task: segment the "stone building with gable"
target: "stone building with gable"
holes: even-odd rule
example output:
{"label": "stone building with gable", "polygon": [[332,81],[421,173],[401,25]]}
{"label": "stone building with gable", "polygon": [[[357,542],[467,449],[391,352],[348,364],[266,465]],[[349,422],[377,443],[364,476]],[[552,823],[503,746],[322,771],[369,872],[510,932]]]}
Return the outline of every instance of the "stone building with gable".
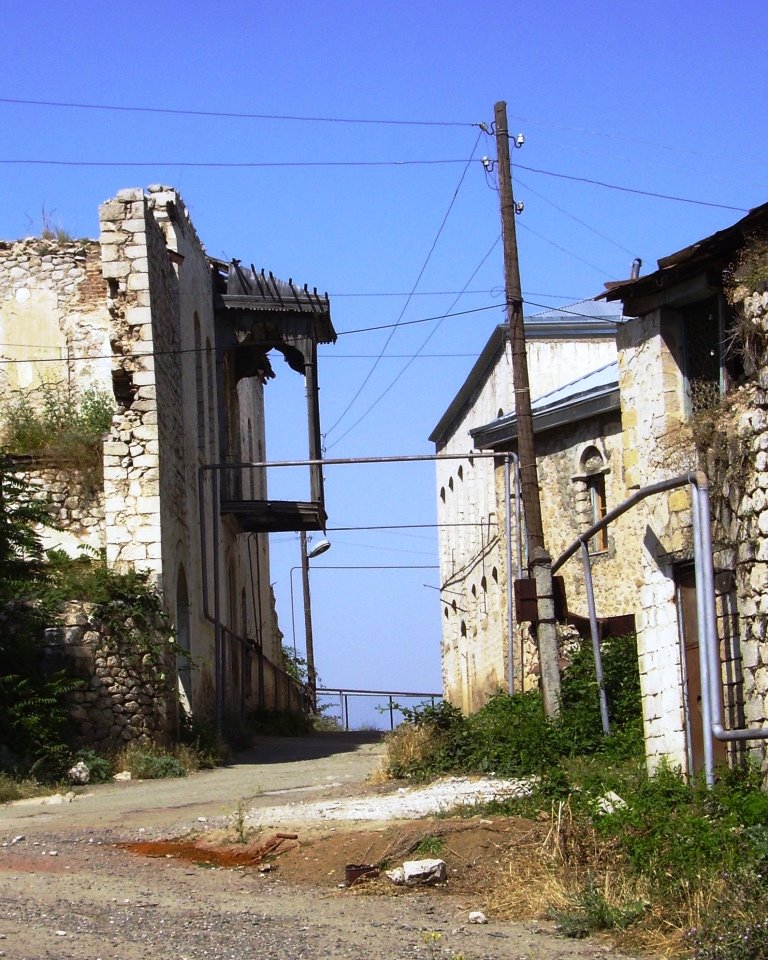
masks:
{"label": "stone building with gable", "polygon": [[[526,564],[524,534],[515,502],[515,468],[508,470],[502,454],[515,451],[514,391],[507,324],[496,327],[470,373],[429,437],[438,454],[466,454],[466,459],[438,460],[436,467],[441,586],[443,690],[447,700],[469,712],[480,708],[492,694],[513,688],[519,690],[535,684],[537,667],[527,628],[521,629],[515,620],[512,582]],[[616,362],[615,331],[622,312],[613,305],[591,300],[528,317],[525,321],[532,397],[540,398],[541,426],[570,391],[576,401],[581,388],[566,388],[575,379]],[[607,448],[599,430],[591,443],[586,425],[573,440],[573,455],[554,472],[540,466],[540,476],[546,476],[554,494],[563,488],[567,496],[567,509],[577,529],[589,513],[584,476],[588,467],[578,461],[594,446],[599,454],[611,497],[619,496],[613,439]],[[550,515],[563,516],[559,494],[551,503]],[[499,459],[472,457],[472,451],[499,452]],[[607,412],[618,422],[618,397]]]}
{"label": "stone building with gable", "polygon": [[768,727],[768,435],[768,242],[768,206],[757,207],[737,223],[660,260],[656,272],[609,286],[605,299],[620,303],[629,317],[617,334],[623,438],[623,470],[627,489],[631,492],[689,470],[702,469],[708,477],[713,518],[714,577],[719,666],[715,679],[721,693],[724,714],[711,720],[724,728],[726,739],[713,738],[704,725],[691,506],[691,498],[685,488],[654,496],[643,502],[642,587],[638,594],[636,616],[647,755],[651,768],[663,758],[691,773],[703,767],[705,738],[711,738],[715,763],[749,750],[763,757],[760,741],[727,732]]}
{"label": "stone building with gable", "polygon": [[[266,461],[264,387],[275,374],[267,354],[277,350],[307,383],[308,418],[295,429],[306,434],[309,459],[320,458],[316,345],[335,340],[327,296],[232,263],[209,258],[177,191],[160,185],[122,191],[99,208],[100,240],[76,242],[34,238],[0,244],[0,345],[0,388],[7,399],[56,388],[75,398],[90,390],[113,398],[114,414],[102,444],[97,483],[84,482],[77,465],[26,459],[18,463],[49,497],[57,529],[45,532],[46,546],[58,546],[74,556],[81,545],[104,551],[111,567],[149,571],[159,590],[177,649],[178,694],[184,706],[197,715],[218,718],[260,706],[281,708],[301,706],[303,691],[285,671],[269,573],[269,534],[281,530],[323,530],[326,521],[321,472],[315,467],[308,471],[304,501],[269,500],[266,467],[250,466]],[[96,742],[159,734],[174,722],[174,706],[150,703],[120,664],[106,662],[97,627],[81,613],[59,637],[89,674],[89,687],[79,699],[83,728]]]}
{"label": "stone building with gable", "polygon": [[[651,771],[664,761],[693,775],[709,763],[737,762],[749,753],[768,767],[765,745],[768,725],[768,203],[753,210],[739,222],[661,260],[653,273],[610,285],[602,298],[618,305],[613,364],[585,372],[578,379],[533,400],[533,414],[545,539],[553,559],[605,512],[632,496],[640,502],[609,526],[602,541],[589,543],[598,617],[611,626],[612,618],[633,618],[637,639],[647,763]],[[444,596],[443,668],[446,697],[466,710],[476,709],[497,689],[510,689],[509,664],[514,663],[515,690],[535,682],[536,650],[514,624],[506,570],[517,566],[514,507],[499,459],[494,490],[485,482],[481,495],[466,487],[467,470],[450,461],[438,464],[438,510],[441,521],[473,524],[440,534]],[[500,455],[516,449],[515,412],[483,420],[482,398],[512,390],[511,371],[499,365],[495,375],[504,381],[489,394],[492,376],[467,384],[453,406],[464,418],[445,419],[433,435],[439,449],[492,450]],[[638,499],[647,487],[695,472],[706,475],[712,512],[714,609],[703,612],[714,628],[713,685],[703,682],[699,616],[704,600],[696,585],[692,494],[686,485]],[[586,599],[579,564],[572,559],[563,568],[568,622],[583,620]],[[535,398],[536,352],[528,350]],[[473,542],[481,529],[487,531],[484,542]],[[485,585],[497,588],[489,601]]]}

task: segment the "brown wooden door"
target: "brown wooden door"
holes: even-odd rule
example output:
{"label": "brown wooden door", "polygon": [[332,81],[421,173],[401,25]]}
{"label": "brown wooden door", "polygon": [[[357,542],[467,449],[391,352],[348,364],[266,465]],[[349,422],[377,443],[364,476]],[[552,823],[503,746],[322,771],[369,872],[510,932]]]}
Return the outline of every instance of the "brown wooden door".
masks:
{"label": "brown wooden door", "polygon": [[[691,773],[696,773],[704,767],[704,733],[702,711],[702,691],[699,655],[698,624],[696,597],[695,572],[693,566],[687,565],[676,570],[677,593],[682,637],[686,684],[688,734],[691,746],[693,768]],[[726,762],[726,751],[724,742],[714,740],[714,763]]]}

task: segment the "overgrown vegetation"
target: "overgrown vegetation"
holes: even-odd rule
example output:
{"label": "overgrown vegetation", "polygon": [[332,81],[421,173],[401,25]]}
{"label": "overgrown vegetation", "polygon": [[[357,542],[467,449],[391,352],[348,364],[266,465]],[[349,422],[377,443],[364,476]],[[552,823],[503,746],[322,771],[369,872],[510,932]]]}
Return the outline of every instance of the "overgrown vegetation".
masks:
{"label": "overgrown vegetation", "polygon": [[77,687],[78,681],[65,670],[51,670],[43,660],[44,628],[55,622],[55,605],[47,594],[47,579],[41,542],[35,531],[36,525],[48,521],[45,505],[35,499],[29,485],[14,472],[8,458],[0,457],[0,772],[37,777],[48,777],[66,761],[70,731],[66,695]]}
{"label": "overgrown vegetation", "polygon": [[558,724],[545,719],[540,693],[536,691],[515,695],[499,694],[491,699],[482,710],[468,716],[446,702],[401,710],[406,721],[389,740],[390,771],[393,776],[420,779],[451,773],[492,773],[502,776],[525,776],[551,771],[562,758],[598,753],[616,758],[636,756],[643,749],[636,648],[634,636],[607,640],[602,647],[606,690],[610,705],[613,734],[610,738],[603,737],[599,709],[599,697],[591,645],[585,642],[577,648],[562,681],[562,711]]}
{"label": "overgrown vegetation", "polygon": [[391,773],[420,780],[442,774],[490,773],[529,778],[528,794],[452,813],[524,816],[546,827],[531,833],[531,849],[514,851],[507,879],[495,885],[489,906],[498,916],[521,916],[522,907],[554,919],[564,934],[579,937],[604,929],[630,948],[660,949],[701,960],[764,960],[768,938],[768,802],[759,770],[721,770],[714,790],[697,780],[689,784],[679,772],[663,766],[650,778],[646,773],[642,746],[637,658],[632,637],[604,642],[606,687],[614,732],[608,739],[602,735],[591,645],[584,643],[562,676],[562,713],[558,722],[546,721],[539,694],[497,695],[476,715],[465,717],[451,705],[426,706],[407,712],[408,719],[388,741]]}
{"label": "overgrown vegetation", "polygon": [[109,430],[115,407],[110,395],[92,388],[78,393],[62,384],[44,383],[35,391],[21,393],[4,401],[0,415],[0,426],[7,451],[13,454],[49,458],[63,464],[76,463],[81,474],[87,477],[100,477],[102,457],[98,444],[103,434]]}
{"label": "overgrown vegetation", "polygon": [[86,599],[92,604],[92,616],[101,623],[125,662],[162,684],[168,655],[168,628],[158,596],[147,574],[132,572],[122,574],[110,569],[101,554],[74,560],[59,552],[44,554],[38,530],[50,522],[46,506],[8,458],[0,456],[0,778],[0,799],[7,800],[36,791],[36,782],[56,782],[76,760],[83,760],[89,768],[91,783],[107,779],[120,769],[129,769],[136,777],[176,776],[204,763],[208,754],[194,745],[185,745],[169,753],[151,744],[132,747],[121,756],[100,756],[92,751],[74,751],[69,696],[82,685],[69,666],[58,663],[45,642],[45,630],[58,626],[63,606],[69,601]]}

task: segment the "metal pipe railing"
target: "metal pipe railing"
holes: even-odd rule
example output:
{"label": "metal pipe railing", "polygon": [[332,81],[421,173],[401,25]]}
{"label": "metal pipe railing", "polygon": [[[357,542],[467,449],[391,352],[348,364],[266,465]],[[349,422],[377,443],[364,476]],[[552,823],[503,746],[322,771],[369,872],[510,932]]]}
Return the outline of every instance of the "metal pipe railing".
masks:
{"label": "metal pipe railing", "polygon": [[[712,544],[708,478],[701,470],[689,473],[655,483],[641,489],[620,504],[578,537],[553,563],[553,573],[557,570],[598,532],[651,495],[687,485],[692,487],[692,515],[694,531],[694,554],[697,602],[697,622],[702,689],[702,709],[704,736],[704,765],[706,782],[711,787],[714,782],[714,754],[712,738],[727,742],[738,742],[768,738],[768,726],[739,729],[726,729],[723,723],[722,671],[719,658],[714,585],[714,558]],[[589,603],[595,604],[591,576],[584,579]],[[599,644],[595,621],[590,617],[593,644]]]}

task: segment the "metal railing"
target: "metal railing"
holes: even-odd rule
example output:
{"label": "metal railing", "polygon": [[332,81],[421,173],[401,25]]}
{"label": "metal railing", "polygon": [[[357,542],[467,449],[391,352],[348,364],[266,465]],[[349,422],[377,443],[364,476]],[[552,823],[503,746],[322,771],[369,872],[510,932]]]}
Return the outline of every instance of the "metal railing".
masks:
{"label": "metal railing", "polygon": [[442,700],[442,693],[429,692],[364,690],[343,688],[318,688],[317,693],[318,700],[337,700],[339,707],[339,721],[345,731],[350,730],[350,699],[361,699],[376,700],[380,703],[374,707],[380,714],[389,715],[389,730],[395,730],[395,713],[402,713],[402,700],[415,701],[414,706],[428,701],[434,707],[436,702]]}

